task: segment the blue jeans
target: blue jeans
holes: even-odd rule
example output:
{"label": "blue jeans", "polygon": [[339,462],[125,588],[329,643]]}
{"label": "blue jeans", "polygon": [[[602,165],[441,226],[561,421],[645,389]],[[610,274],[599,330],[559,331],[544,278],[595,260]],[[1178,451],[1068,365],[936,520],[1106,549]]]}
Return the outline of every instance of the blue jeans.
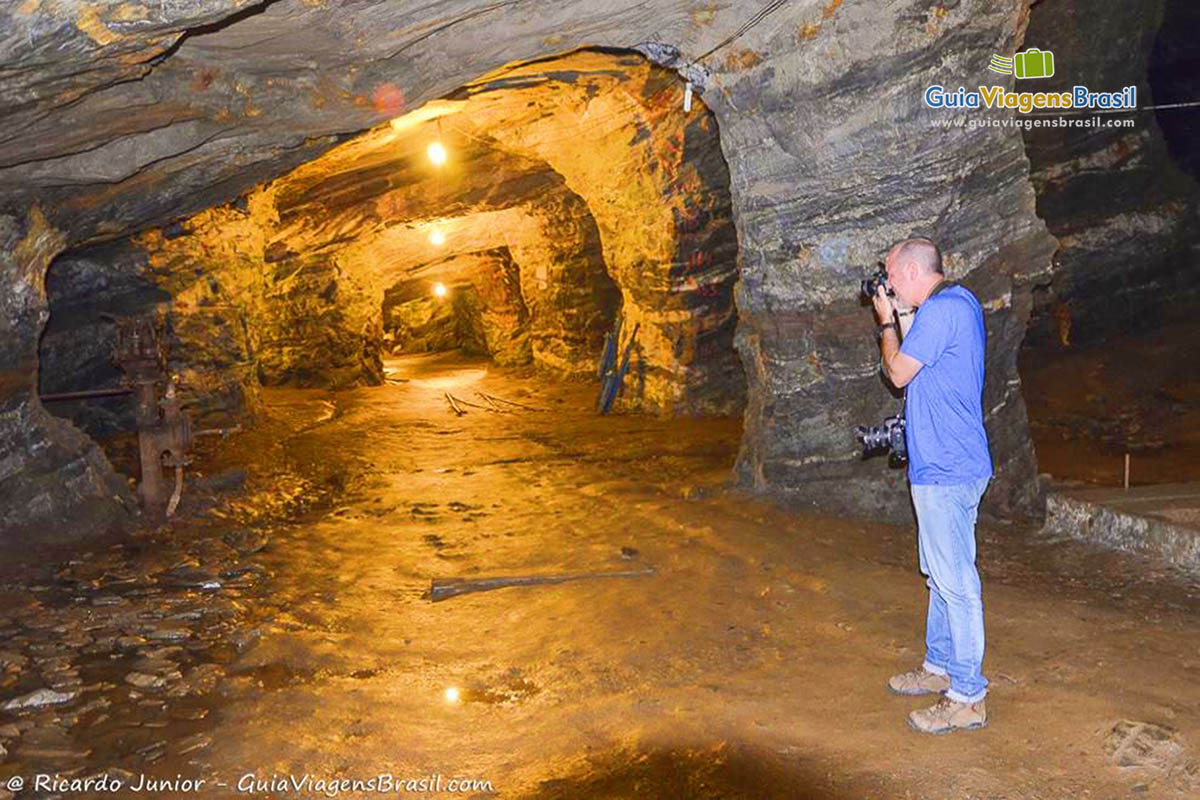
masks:
{"label": "blue jeans", "polygon": [[924,666],[929,672],[949,676],[951,685],[945,696],[958,702],[973,703],[985,696],[988,683],[982,672],[985,644],[983,608],[979,575],[975,564],[976,552],[975,527],[978,505],[990,479],[985,478],[971,483],[956,485],[911,484],[911,494],[917,518],[920,570],[927,577],[930,593],[926,632],[926,654]]}

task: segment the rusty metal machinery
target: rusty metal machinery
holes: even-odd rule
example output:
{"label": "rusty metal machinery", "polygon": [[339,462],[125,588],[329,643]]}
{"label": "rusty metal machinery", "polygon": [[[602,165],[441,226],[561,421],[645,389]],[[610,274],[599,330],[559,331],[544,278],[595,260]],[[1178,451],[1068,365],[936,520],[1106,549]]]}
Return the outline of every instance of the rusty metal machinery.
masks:
{"label": "rusty metal machinery", "polygon": [[[134,389],[136,400],[135,418],[138,432],[141,475],[138,491],[144,512],[155,519],[173,515],[181,494],[183,469],[190,461],[188,453],[193,438],[190,418],[179,396],[177,378],[168,375],[165,342],[165,314],[113,318],[118,334],[115,360]],[[168,494],[168,484],[163,472],[164,467],[175,470],[174,490]]]}
{"label": "rusty metal machinery", "polygon": [[[182,494],[184,467],[192,462],[188,452],[196,436],[225,435],[241,430],[241,426],[193,431],[191,418],[178,391],[183,388],[177,376],[169,374],[166,346],[166,313],[160,310],[148,315],[121,317],[105,314],[101,316],[115,324],[117,333],[114,361],[125,375],[125,386],[40,395],[43,402],[71,401],[134,394],[136,399],[135,416],[138,435],[141,476],[138,493],[144,513],[156,521],[174,515]],[[174,488],[168,493],[169,482],[163,468],[174,471]]]}

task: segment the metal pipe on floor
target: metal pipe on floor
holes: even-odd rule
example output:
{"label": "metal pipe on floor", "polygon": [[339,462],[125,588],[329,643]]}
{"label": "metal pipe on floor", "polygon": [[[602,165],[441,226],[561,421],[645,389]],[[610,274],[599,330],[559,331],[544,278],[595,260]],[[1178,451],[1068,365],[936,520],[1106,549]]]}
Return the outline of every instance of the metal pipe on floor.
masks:
{"label": "metal pipe on floor", "polygon": [[113,388],[89,390],[39,395],[39,399],[43,402],[50,402],[85,399],[132,394],[134,390],[130,387],[117,387]]}

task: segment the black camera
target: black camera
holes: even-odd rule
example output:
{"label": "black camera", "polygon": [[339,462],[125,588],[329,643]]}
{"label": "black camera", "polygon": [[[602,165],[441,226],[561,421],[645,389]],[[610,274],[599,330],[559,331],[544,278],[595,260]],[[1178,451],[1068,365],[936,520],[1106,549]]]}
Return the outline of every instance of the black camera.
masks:
{"label": "black camera", "polygon": [[903,416],[897,415],[885,419],[880,426],[859,426],[855,428],[855,435],[862,446],[864,459],[877,454],[890,453],[889,461],[894,467],[907,462],[907,452],[905,438],[905,420]]}
{"label": "black camera", "polygon": [[888,283],[886,268],[881,264],[877,266],[877,271],[870,277],[861,281],[861,289],[863,297],[868,300],[872,300],[876,295],[878,287],[883,286],[888,297],[894,297],[895,293]]}

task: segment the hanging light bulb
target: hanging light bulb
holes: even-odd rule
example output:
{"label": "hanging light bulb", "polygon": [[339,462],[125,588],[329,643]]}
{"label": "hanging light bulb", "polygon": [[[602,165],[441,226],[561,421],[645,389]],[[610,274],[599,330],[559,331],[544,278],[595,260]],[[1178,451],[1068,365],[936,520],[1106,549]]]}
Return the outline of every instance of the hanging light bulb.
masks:
{"label": "hanging light bulb", "polygon": [[433,245],[438,246],[442,245],[445,241],[445,234],[438,228],[434,228],[431,232],[429,238],[430,241]]}
{"label": "hanging light bulb", "polygon": [[447,159],[447,153],[444,147],[440,141],[434,141],[428,145],[427,150],[428,157],[433,164],[439,166],[445,163]]}
{"label": "hanging light bulb", "polygon": [[446,296],[447,292],[447,288],[444,284],[440,282],[436,282],[433,286],[433,294],[437,297],[441,298]]}

